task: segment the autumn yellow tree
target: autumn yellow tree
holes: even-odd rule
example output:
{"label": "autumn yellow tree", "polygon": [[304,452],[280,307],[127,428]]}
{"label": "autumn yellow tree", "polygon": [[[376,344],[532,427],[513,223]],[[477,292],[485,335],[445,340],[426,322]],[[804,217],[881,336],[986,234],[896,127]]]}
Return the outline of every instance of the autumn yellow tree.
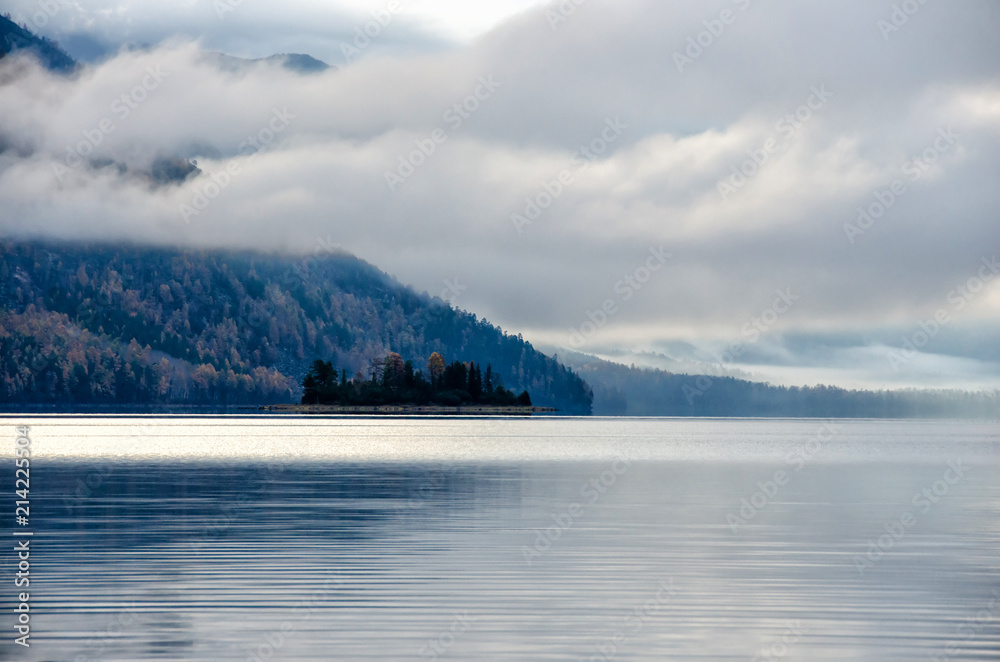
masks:
{"label": "autumn yellow tree", "polygon": [[427,364],[428,372],[433,382],[441,377],[444,373],[446,365],[443,356],[437,352],[433,352],[430,357]]}

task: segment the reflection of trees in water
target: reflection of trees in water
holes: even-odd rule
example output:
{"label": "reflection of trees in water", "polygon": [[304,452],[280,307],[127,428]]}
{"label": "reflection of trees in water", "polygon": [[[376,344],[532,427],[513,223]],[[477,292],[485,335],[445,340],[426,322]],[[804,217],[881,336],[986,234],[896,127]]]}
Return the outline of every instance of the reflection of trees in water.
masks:
{"label": "reflection of trees in water", "polygon": [[[290,610],[337,561],[331,550],[342,543],[348,545],[403,535],[416,528],[432,530],[454,510],[499,511],[500,504],[519,501],[520,470],[510,468],[436,465],[397,466],[258,464],[253,466],[135,463],[94,465],[43,461],[33,465],[32,516],[36,531],[32,545],[44,550],[46,599],[52,631],[87,633],[49,647],[48,653],[65,653],[67,659],[118,659],[126,652],[138,659],[189,658],[200,640],[198,618],[214,617],[240,619],[239,610],[259,603]],[[274,583],[289,578],[295,585],[275,598]],[[287,553],[287,564],[277,563]]]}
{"label": "reflection of trees in water", "polygon": [[183,543],[195,554],[221,541],[284,538],[334,538],[342,540],[371,537],[373,526],[396,521],[430,518],[435,511],[486,506],[508,498],[517,490],[519,471],[511,468],[434,465],[397,466],[290,464],[276,463],[247,466],[139,463],[119,464],[111,468],[65,463],[43,463],[33,467],[33,478],[46,489],[33,494],[32,514],[51,536],[48,560],[58,562],[60,556],[72,557],[87,549],[107,550]]}

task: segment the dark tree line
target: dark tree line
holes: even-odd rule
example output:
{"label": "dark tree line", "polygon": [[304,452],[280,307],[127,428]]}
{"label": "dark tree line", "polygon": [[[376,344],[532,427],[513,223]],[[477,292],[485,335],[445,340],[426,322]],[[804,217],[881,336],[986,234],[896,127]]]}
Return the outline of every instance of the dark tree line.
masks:
{"label": "dark tree line", "polygon": [[346,369],[337,370],[330,361],[316,359],[303,381],[303,404],[358,405],[368,406],[400,404],[455,406],[465,404],[475,404],[493,406],[532,406],[531,398],[526,390],[518,395],[504,387],[501,380],[493,374],[492,365],[487,365],[485,372],[474,362],[465,363],[458,360],[446,366],[442,356],[435,352],[428,361],[426,377],[423,371],[415,368],[412,360],[405,360],[397,353],[391,353],[381,362],[372,361],[368,377],[359,371],[350,379]]}

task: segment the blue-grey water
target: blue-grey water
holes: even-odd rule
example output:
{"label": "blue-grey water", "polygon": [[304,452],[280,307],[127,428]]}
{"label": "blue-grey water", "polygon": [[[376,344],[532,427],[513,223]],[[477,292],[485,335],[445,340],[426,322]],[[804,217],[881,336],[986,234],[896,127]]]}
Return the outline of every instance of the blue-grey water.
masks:
{"label": "blue-grey water", "polygon": [[[0,658],[27,660],[258,660],[623,660],[1000,660],[1000,426],[989,423],[780,420],[592,419],[389,419],[62,417],[3,418],[8,459],[0,476],[10,496],[7,538],[13,543],[32,530],[29,589],[15,588],[16,555],[7,544],[0,583]],[[14,453],[17,425],[28,425],[31,443],[30,524],[14,523]],[[14,644],[17,593],[30,591],[30,649]]]}

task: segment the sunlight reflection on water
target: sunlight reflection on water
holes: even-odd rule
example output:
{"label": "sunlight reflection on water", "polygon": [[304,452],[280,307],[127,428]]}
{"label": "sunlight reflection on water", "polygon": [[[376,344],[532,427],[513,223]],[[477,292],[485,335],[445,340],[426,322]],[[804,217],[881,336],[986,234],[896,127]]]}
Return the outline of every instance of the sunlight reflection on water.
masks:
{"label": "sunlight reflection on water", "polygon": [[[32,427],[33,647],[16,651],[19,659],[352,660],[750,660],[755,659],[912,660],[952,654],[949,659],[996,660],[1000,651],[1000,465],[1000,429],[975,423],[778,420],[603,419],[395,419],[32,417],[5,421],[12,455],[15,423]],[[12,632],[14,557],[7,551],[1,600],[5,631]]]}

